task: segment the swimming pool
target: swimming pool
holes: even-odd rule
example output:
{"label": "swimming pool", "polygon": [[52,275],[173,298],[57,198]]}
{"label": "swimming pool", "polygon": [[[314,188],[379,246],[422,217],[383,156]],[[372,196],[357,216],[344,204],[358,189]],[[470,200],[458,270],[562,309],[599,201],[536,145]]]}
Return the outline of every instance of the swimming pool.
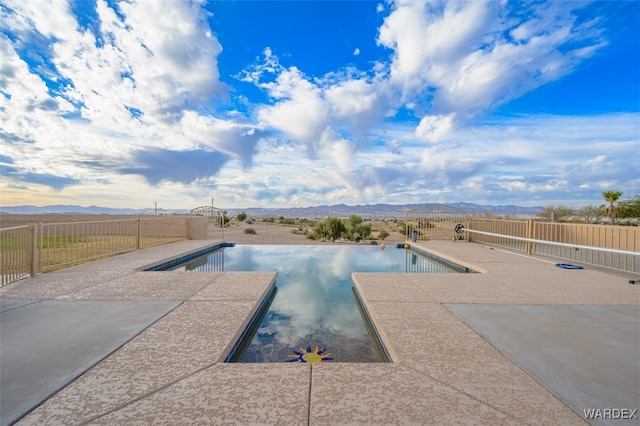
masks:
{"label": "swimming pool", "polygon": [[336,362],[388,362],[384,352],[368,323],[364,320],[355,296],[351,276],[351,272],[411,272],[448,273],[452,270],[414,252],[393,247],[341,245],[240,245],[230,248],[222,248],[168,269],[178,271],[277,271],[277,292],[270,305],[254,328],[253,336],[238,348],[230,362],[280,362],[299,359],[318,348],[315,355],[306,355],[306,359],[324,360]]}

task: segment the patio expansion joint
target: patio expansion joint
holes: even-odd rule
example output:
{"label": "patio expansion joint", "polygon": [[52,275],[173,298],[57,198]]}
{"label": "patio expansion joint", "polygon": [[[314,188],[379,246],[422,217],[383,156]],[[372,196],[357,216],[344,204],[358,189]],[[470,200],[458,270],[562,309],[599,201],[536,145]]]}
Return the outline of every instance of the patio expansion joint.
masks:
{"label": "patio expansion joint", "polygon": [[[189,301],[191,302],[194,300],[191,300],[193,297],[217,281],[222,277],[222,274],[215,274],[215,275],[212,280],[208,282],[208,283],[197,289],[194,289],[194,291],[186,297],[185,296],[185,301]],[[189,274],[192,272],[185,272],[185,274]]]}
{"label": "patio expansion joint", "polygon": [[179,382],[202,372],[219,363],[215,361],[175,379],[134,398],[128,400],[117,405],[102,413],[96,415],[79,424],[84,425],[90,424],[101,418],[116,412],[130,405],[138,402],[157,393],[169,388]]}
{"label": "patio expansion joint", "polygon": [[[43,301],[47,299],[29,299],[29,302],[21,305],[15,306],[11,308],[0,310],[0,314],[8,312],[25,307],[31,305],[43,302]],[[8,298],[2,297],[2,299],[12,299],[14,298]],[[21,300],[23,299],[13,299],[15,300]]]}
{"label": "patio expansion joint", "polygon": [[309,370],[309,383],[307,401],[307,426],[311,424],[311,399],[312,395],[313,379],[313,372],[314,366],[315,365],[311,364]]}
{"label": "patio expansion joint", "polygon": [[[20,297],[17,295],[12,296],[10,293],[12,289],[4,289],[4,291],[0,293],[0,298],[13,299],[35,300],[40,301],[57,301],[66,296],[72,295],[75,293],[106,284],[117,279],[120,279],[124,276],[131,275],[129,274],[123,274],[106,279],[103,281],[96,282],[83,287],[61,292],[53,296],[43,297],[38,297],[31,299],[28,297]],[[39,274],[35,279],[41,277],[46,274],[49,276],[54,277],[57,271],[47,272]],[[55,283],[48,282],[39,285],[46,286],[55,286]],[[87,274],[84,272],[73,272],[81,276]],[[19,280],[9,285],[19,284]],[[8,296],[4,293],[9,293],[9,296]],[[62,272],[67,272],[63,270]]]}
{"label": "patio expansion joint", "polygon": [[62,297],[68,296],[72,296],[74,293],[78,293],[79,291],[83,291],[103,285],[108,283],[116,279],[122,278],[120,277],[115,277],[110,279],[89,285],[85,287],[82,287],[82,289],[75,289],[71,291],[62,293],[45,300],[57,300]]}
{"label": "patio expansion joint", "polygon": [[493,404],[459,388],[451,383],[447,382],[432,375],[427,372],[418,369],[408,364],[405,364],[400,361],[399,364],[401,364],[405,367],[415,372],[419,376],[425,376],[444,387],[453,389],[457,392],[473,400],[502,414],[506,417],[518,423],[523,420],[516,417]]}

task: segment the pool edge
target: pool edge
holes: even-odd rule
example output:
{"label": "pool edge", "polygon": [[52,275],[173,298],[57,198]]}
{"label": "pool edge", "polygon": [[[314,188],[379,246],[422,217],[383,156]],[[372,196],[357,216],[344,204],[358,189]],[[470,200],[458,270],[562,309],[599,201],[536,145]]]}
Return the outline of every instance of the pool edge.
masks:
{"label": "pool edge", "polygon": [[272,302],[277,292],[276,282],[277,278],[277,272],[273,272],[273,277],[270,283],[245,319],[216,362],[221,363],[241,363],[233,359],[241,345],[244,343],[254,327],[259,325],[269,309]]}
{"label": "pool edge", "polygon": [[[443,264],[449,267],[454,266],[453,268],[456,272],[463,273],[489,273],[486,269],[480,267],[442,253],[417,243],[411,243],[409,249]],[[466,271],[461,271],[456,269],[462,267],[468,270]]]}
{"label": "pool edge", "polygon": [[360,291],[360,284],[352,272],[351,278],[354,285],[353,287],[356,298],[362,312],[366,314],[366,318],[363,318],[369,325],[374,333],[383,352],[387,359],[387,363],[399,363],[399,358],[384,331],[379,325],[380,323],[378,319],[377,319],[365,300]]}

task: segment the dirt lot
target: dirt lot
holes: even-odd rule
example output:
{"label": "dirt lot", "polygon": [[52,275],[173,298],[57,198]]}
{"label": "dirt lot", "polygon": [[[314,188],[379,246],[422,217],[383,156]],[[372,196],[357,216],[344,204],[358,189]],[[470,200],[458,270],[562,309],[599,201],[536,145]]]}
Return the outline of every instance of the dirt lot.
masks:
{"label": "dirt lot", "polygon": [[[331,242],[321,242],[308,239],[303,234],[296,234],[291,231],[298,231],[298,228],[294,226],[283,226],[279,225],[262,223],[246,224],[237,224],[232,224],[225,228],[224,235],[225,240],[239,244],[334,244]],[[397,232],[388,230],[391,235],[384,240],[386,244],[404,241],[404,237]],[[257,234],[245,234],[244,229],[251,228],[255,230]],[[336,244],[352,244],[349,242],[341,241],[337,241]],[[373,236],[377,236],[378,232],[373,232]],[[379,239],[378,243],[383,242]]]}
{"label": "dirt lot", "polygon": [[[261,222],[250,224],[240,223],[233,221],[225,230],[225,240],[242,244],[331,244],[331,242],[325,242],[310,240],[300,233],[297,226],[286,226]],[[58,223],[133,219],[147,216],[127,215],[103,215],[81,214],[12,214],[0,213],[0,228],[4,228],[24,225],[32,223]],[[404,237],[396,231],[397,225],[392,222],[370,222],[374,230],[373,237],[377,238],[378,230],[385,229],[390,235],[385,240],[386,244],[404,241]],[[257,234],[244,234],[246,228],[253,228]],[[339,241],[335,243],[345,244],[350,242]]]}
{"label": "dirt lot", "polygon": [[131,215],[115,215],[81,214],[16,214],[0,213],[0,228],[4,228],[24,225],[34,223],[70,223],[74,222],[103,221],[126,220],[155,216]]}

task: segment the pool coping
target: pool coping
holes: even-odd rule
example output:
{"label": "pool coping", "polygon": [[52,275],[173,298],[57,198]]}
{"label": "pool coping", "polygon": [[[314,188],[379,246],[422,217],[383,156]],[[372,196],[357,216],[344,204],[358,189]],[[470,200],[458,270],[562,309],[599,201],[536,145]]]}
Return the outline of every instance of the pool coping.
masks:
{"label": "pool coping", "polygon": [[[565,304],[614,306],[640,304],[640,286],[631,286],[619,276],[600,271],[570,271],[543,267],[534,259],[510,257],[507,253],[489,250],[475,243],[433,242],[416,245],[473,265],[487,272],[478,274],[443,274],[437,277],[398,273],[353,273],[354,281],[383,337],[389,341],[397,362],[389,364],[326,363],[321,365],[277,364],[254,365],[221,363],[219,357],[173,380],[105,410],[79,403],[87,392],[97,392],[106,398],[119,393],[100,384],[100,371],[127,372],[128,365],[117,363],[128,353],[155,353],[153,336],[159,332],[160,324],[143,332],[144,339],[132,340],[21,420],[18,424],[59,421],[72,424],[88,419],[95,423],[145,419],[163,420],[208,418],[212,423],[229,421],[275,423],[283,419],[299,424],[372,423],[414,423],[427,417],[434,424],[463,419],[479,424],[528,423],[585,424],[585,419],[552,391],[445,308],[445,304],[473,303],[530,304],[558,306]],[[44,291],[47,284],[55,282],[65,300],[72,300],[71,295],[111,288],[118,290],[129,280],[138,280],[142,273],[137,268],[171,257],[171,253],[197,251],[212,241],[173,245],[72,268],[21,281],[13,292],[6,286],[0,290],[2,296],[32,293],[40,300],[56,300]],[[206,298],[181,303],[182,307],[190,306],[195,314],[182,311],[185,319],[197,320],[202,314],[198,307],[247,307],[217,326],[229,330],[240,330],[261,297],[257,292],[253,302],[231,295],[227,300],[214,300],[210,293]],[[193,275],[193,289],[203,286],[196,293],[209,289],[218,281],[224,287],[239,282],[265,290],[269,277],[261,277],[258,284],[248,273],[203,273]],[[142,385],[137,380],[158,380],[131,372],[130,386]],[[186,358],[176,357],[174,363],[191,362],[189,347],[183,347]],[[178,338],[170,326],[163,331],[166,338]],[[87,280],[87,287],[80,291],[78,281]],[[172,278],[159,273],[163,280],[179,279],[179,273]],[[268,390],[270,399],[263,399],[261,392]],[[227,346],[234,340],[227,330]],[[141,365],[154,366],[150,358]],[[237,387],[243,380],[252,385]],[[217,276],[210,283],[206,274]],[[408,394],[425,396],[407,399]],[[236,383],[236,388],[227,388],[229,383]]]}
{"label": "pool coping", "polygon": [[[428,260],[438,263],[453,273],[468,273],[487,272],[481,268],[464,262],[431,249],[415,246],[410,246],[406,243],[396,245],[396,249],[402,249],[416,253]],[[170,271],[174,267],[190,261],[196,258],[207,255],[223,248],[234,247],[236,243],[230,242],[222,242],[200,249],[191,251],[171,259],[165,260],[144,266],[137,269],[146,272],[157,272]],[[388,348],[383,336],[367,307],[366,303],[363,299],[352,275],[353,289],[357,304],[367,328],[371,329],[373,337],[377,341],[372,343],[379,347],[384,359],[379,362],[397,362],[393,348]],[[249,329],[255,326],[260,317],[266,314],[265,305],[271,301],[275,295],[275,281],[273,286],[265,291],[263,299],[258,301],[259,305],[254,310],[251,317],[247,321],[244,329],[235,342],[230,343],[231,349],[220,357],[220,362],[231,362],[237,350],[241,345],[246,343],[245,339],[251,333]]]}

